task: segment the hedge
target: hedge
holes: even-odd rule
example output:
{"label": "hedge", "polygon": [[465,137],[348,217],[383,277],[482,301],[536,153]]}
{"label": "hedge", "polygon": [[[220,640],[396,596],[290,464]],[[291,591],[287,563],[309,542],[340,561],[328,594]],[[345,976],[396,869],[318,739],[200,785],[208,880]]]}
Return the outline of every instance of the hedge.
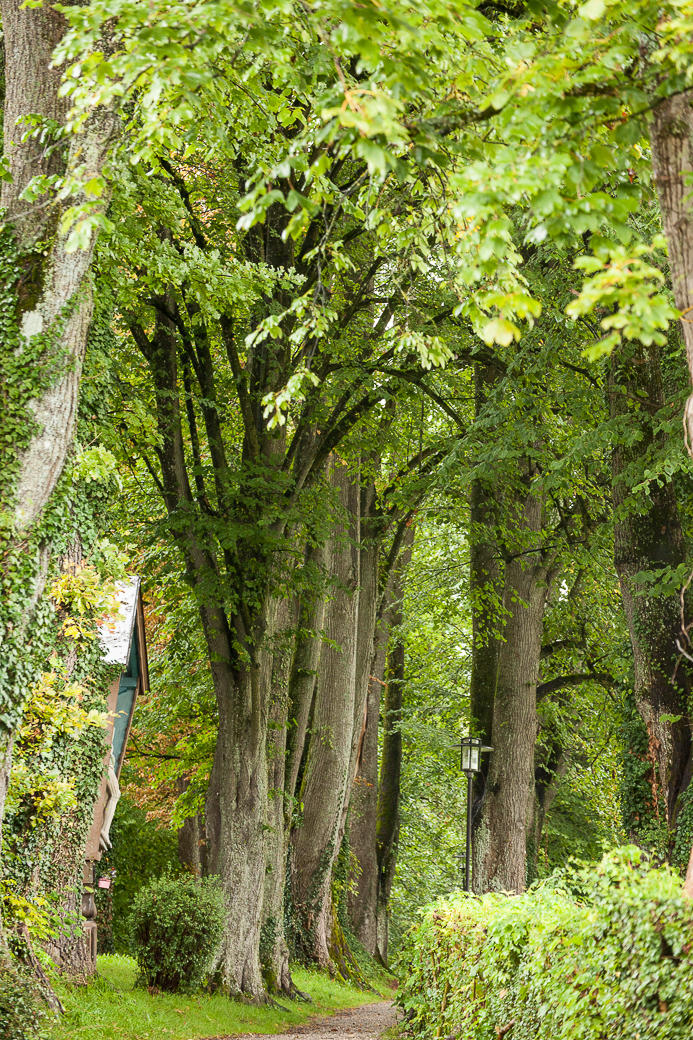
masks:
{"label": "hedge", "polygon": [[461,1040],[668,1040],[690,1040],[693,1031],[693,905],[682,896],[680,878],[667,868],[652,869],[639,849],[631,846],[609,853],[596,869],[559,872],[521,896],[490,894],[480,897],[457,892],[420,911],[422,920],[407,934],[400,957],[398,1003],[405,1013],[406,1030],[418,1038],[457,1038]]}

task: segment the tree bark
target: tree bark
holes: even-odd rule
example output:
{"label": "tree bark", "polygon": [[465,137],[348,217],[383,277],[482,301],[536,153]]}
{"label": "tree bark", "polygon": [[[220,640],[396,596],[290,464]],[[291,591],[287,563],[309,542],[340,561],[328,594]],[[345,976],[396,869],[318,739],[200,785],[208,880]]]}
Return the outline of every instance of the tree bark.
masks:
{"label": "tree bark", "polygon": [[308,546],[305,555],[305,568],[312,572],[316,588],[302,597],[299,610],[296,644],[289,683],[289,704],[287,742],[286,785],[286,809],[287,827],[291,826],[295,803],[296,789],[301,761],[304,752],[308,722],[313,701],[322,646],[322,630],[325,618],[326,596],[323,590],[317,588],[319,575],[323,573],[327,564],[326,544],[322,542]]}
{"label": "tree bark", "polygon": [[352,879],[353,890],[348,895],[349,917],[355,936],[370,955],[375,957],[377,948],[377,921],[378,865],[376,845],[378,794],[378,740],[381,699],[384,687],[390,621],[384,616],[376,628],[372,666],[369,684],[365,724],[352,792],[349,833],[351,849],[359,866],[358,876]]}
{"label": "tree bark", "polygon": [[[693,383],[693,213],[691,205],[689,178],[693,165],[693,92],[689,90],[660,102],[654,109],[650,133],[652,151],[653,179],[657,190],[664,229],[668,243],[669,263],[676,307],[683,313],[681,324],[686,350],[689,378]],[[684,428],[687,450],[693,455],[693,394],[687,400],[684,412]]]}
{"label": "tree bark", "polygon": [[289,831],[285,824],[284,802],[287,755],[287,721],[289,706],[289,682],[298,606],[295,601],[284,599],[277,604],[277,618],[272,658],[271,695],[269,710],[270,727],[267,744],[268,777],[267,844],[260,953],[263,975],[268,993],[282,993],[292,997],[295,991],[289,967],[289,952],[284,930],[284,898]]}
{"label": "tree bark", "polygon": [[379,781],[375,843],[377,863],[376,936],[376,956],[384,966],[388,967],[389,925],[389,901],[396,868],[400,821],[401,768],[402,764],[402,738],[400,726],[405,678],[405,646],[402,628],[404,621],[403,601],[406,570],[411,560],[416,529],[412,526],[407,529],[403,547],[392,581],[392,605],[390,609],[391,627],[395,632],[389,650],[383,714],[383,742]]}
{"label": "tree bark", "polygon": [[293,902],[300,929],[298,940],[303,956],[328,969],[334,968],[333,956],[340,957],[331,888],[332,870],[338,854],[342,816],[351,781],[350,766],[354,720],[359,572],[359,486],[350,477],[346,468],[334,462],[330,479],[347,514],[341,530],[336,531],[332,547],[330,571],[337,583],[332,600],[328,603],[325,628],[328,642],[322,648],[311,737],[301,793],[304,810],[302,822],[294,833],[291,870]]}
{"label": "tree bark", "polygon": [[349,832],[350,849],[358,865],[358,876],[352,876],[347,899],[350,924],[358,940],[372,957],[376,951],[377,859],[375,842],[377,825],[378,735],[381,694],[383,686],[389,628],[386,616],[389,605],[389,581],[382,597],[379,578],[382,526],[377,515],[376,490],[374,484],[362,489],[361,520],[362,538],[360,551],[361,593],[359,605],[357,659],[357,688],[363,711],[358,706],[355,712],[354,743],[356,754],[352,754],[353,780],[350,797]]}
{"label": "tree bark", "polygon": [[[650,450],[663,448],[664,435],[654,433],[655,415],[665,404],[659,350],[656,345],[629,344],[612,357],[609,382],[611,419],[627,419],[628,429],[621,431],[612,453],[612,497],[615,511],[614,558],[634,656],[636,704],[648,730],[651,758],[657,767],[663,810],[670,830],[675,829],[681,796],[691,779],[691,728],[686,714],[691,685],[687,662],[676,663],[679,654],[676,643],[681,634],[680,602],[678,595],[651,594],[647,585],[636,580],[639,573],[677,567],[687,560],[674,484],[655,481],[650,484],[649,498],[642,494],[634,503],[632,488],[641,478],[643,456]],[[634,400],[641,405],[637,410],[631,406]],[[638,440],[632,436],[637,423]],[[684,716],[675,722],[670,716]]]}
{"label": "tree bark", "polygon": [[[526,881],[526,847],[533,795],[534,773],[534,749],[537,732],[536,698],[548,568],[540,553],[526,553],[520,551],[507,556],[505,566],[504,608],[507,616],[499,657],[493,720],[494,749],[491,758],[485,799],[475,845],[474,891],[481,892],[490,890],[523,892]],[[523,501],[518,501],[516,521],[520,538],[526,544],[542,530],[543,502],[529,491]],[[533,474],[527,473],[527,484]]]}

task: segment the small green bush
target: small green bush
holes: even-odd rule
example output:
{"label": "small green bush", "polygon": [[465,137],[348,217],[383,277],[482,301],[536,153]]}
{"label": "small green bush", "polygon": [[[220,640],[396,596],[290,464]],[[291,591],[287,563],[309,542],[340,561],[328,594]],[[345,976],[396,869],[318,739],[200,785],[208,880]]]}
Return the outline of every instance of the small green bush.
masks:
{"label": "small green bush", "polygon": [[506,1035],[513,1040],[691,1040],[693,1024],[693,906],[682,897],[680,879],[667,869],[649,869],[639,848],[629,847],[607,854],[597,869],[558,873],[519,897],[495,894],[478,897],[456,893],[421,911],[422,920],[407,936],[400,960],[398,1002],[407,1014],[410,1030],[419,1038],[458,1036],[462,1040],[489,1040]]}
{"label": "small green bush", "polygon": [[40,1035],[41,1025],[45,1016],[40,1008],[34,985],[29,977],[20,969],[8,964],[0,965],[0,1039],[5,1040],[32,1040]]}
{"label": "small green bush", "polygon": [[214,960],[223,933],[224,911],[223,899],[219,885],[215,879],[177,878],[166,877],[153,882],[141,889],[134,901],[130,924],[132,949],[140,970],[140,983],[168,992],[194,993],[199,989]]}

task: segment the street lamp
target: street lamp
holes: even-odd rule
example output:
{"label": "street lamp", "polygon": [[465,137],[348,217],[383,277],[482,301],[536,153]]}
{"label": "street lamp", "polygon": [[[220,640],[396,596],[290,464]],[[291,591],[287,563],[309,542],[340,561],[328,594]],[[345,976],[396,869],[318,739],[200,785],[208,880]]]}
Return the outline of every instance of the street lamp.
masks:
{"label": "street lamp", "polygon": [[467,815],[465,891],[470,892],[470,859],[472,843],[472,791],[474,776],[480,771],[481,753],[490,752],[493,748],[482,745],[481,739],[473,737],[463,737],[459,745],[452,745],[461,748],[461,757],[460,766],[462,771],[466,773],[467,779]]}

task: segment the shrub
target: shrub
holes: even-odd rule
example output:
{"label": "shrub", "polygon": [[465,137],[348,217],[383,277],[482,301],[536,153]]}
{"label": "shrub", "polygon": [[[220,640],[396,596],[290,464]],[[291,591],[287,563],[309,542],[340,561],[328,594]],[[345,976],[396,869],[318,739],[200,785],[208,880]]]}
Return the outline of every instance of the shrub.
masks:
{"label": "shrub", "polygon": [[96,888],[99,953],[129,953],[129,918],[137,894],[144,885],[165,874],[179,875],[184,873],[178,861],[178,847],[176,833],[147,820],[146,813],[123,795],[119,801],[111,829],[112,848],[104,853],[98,869],[99,876],[109,875],[114,878],[110,889]]}
{"label": "shrub", "polygon": [[40,1008],[34,985],[28,976],[20,969],[6,963],[0,966],[0,1039],[5,1040],[29,1040],[38,1036],[44,1016]]}
{"label": "shrub", "polygon": [[141,889],[135,899],[130,922],[132,948],[140,970],[140,983],[163,991],[189,993],[197,991],[212,965],[223,933],[224,911],[223,897],[216,879],[176,878],[166,877],[153,882]]}
{"label": "shrub", "polygon": [[410,1030],[418,1037],[458,1036],[467,1040],[493,1040],[500,1035],[512,1040],[679,1040],[692,1036],[693,1012],[693,906],[682,897],[680,880],[667,869],[649,869],[639,849],[630,846],[607,855],[596,870],[558,873],[519,897],[495,894],[478,897],[457,893],[422,910],[422,920],[406,937],[400,964],[399,1004],[408,1014]]}

